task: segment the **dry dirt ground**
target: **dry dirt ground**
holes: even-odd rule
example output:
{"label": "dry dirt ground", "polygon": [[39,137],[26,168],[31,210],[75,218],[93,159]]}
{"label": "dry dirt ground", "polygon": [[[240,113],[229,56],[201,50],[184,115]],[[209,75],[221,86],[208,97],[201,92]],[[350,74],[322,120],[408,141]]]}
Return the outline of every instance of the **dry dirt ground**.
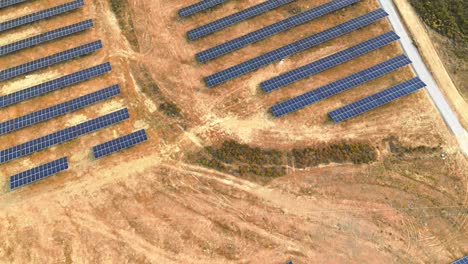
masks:
{"label": "dry dirt ground", "polygon": [[[423,90],[350,121],[335,126],[325,115],[328,111],[411,77],[413,73],[408,67],[275,121],[266,110],[279,100],[314,88],[402,53],[401,46],[394,44],[267,95],[260,93],[257,85],[261,81],[389,30],[388,21],[383,21],[301,53],[210,90],[202,84],[202,77],[377,8],[376,0],[364,0],[358,5],[321,18],[287,32],[282,33],[204,65],[195,63],[194,54],[200,50],[289,16],[293,7],[310,8],[328,1],[301,0],[192,43],[186,40],[185,32],[191,28],[260,2],[256,0],[230,1],[221,7],[188,19],[178,19],[176,10],[195,1],[173,0],[128,0],[128,15],[132,18],[139,47],[135,48],[122,31],[108,1],[88,1],[82,10],[5,33],[0,36],[0,45],[87,18],[95,19],[94,29],[69,38],[0,58],[1,69],[100,38],[106,48],[94,54],[0,84],[0,95],[6,94],[85,67],[108,61],[113,64],[113,71],[105,76],[1,110],[0,122],[117,83],[122,86],[122,95],[113,99],[42,124],[0,137],[0,149],[6,148],[123,107],[130,108],[131,120],[1,166],[0,179],[4,192],[0,197],[0,263],[283,263],[290,259],[297,263],[447,263],[468,253],[467,224],[467,157],[462,155],[427,94]],[[286,176],[266,181],[249,180],[187,163],[186,154],[227,139],[232,139],[258,147],[285,149],[344,140],[369,142],[379,148],[379,161],[366,165],[334,164],[302,170],[290,169]],[[7,192],[7,176],[65,155],[70,158],[70,170],[18,191]],[[136,147],[97,161],[91,159],[91,146],[140,128],[147,128],[149,141]],[[0,21],[66,1],[40,0],[0,11]],[[393,136],[407,147],[442,147],[436,151],[397,155],[390,152],[385,140]],[[168,118],[157,108],[162,98],[169,99],[181,109],[182,117]],[[145,67],[159,89],[151,90],[138,80],[139,70]]]}

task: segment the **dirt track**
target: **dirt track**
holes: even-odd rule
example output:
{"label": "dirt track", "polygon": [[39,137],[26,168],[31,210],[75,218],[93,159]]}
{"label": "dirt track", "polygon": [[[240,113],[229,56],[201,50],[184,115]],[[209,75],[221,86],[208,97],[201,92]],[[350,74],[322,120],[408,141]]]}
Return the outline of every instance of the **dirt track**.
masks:
{"label": "dirt track", "polygon": [[[117,81],[123,86],[123,96],[101,105],[1,138],[0,148],[14,144],[100,114],[122,106],[130,107],[132,120],[54,148],[2,166],[0,183],[5,183],[9,175],[54,157],[69,155],[73,163],[70,170],[40,183],[0,196],[0,263],[79,263],[86,262],[109,263],[283,263],[293,259],[295,264],[322,263],[448,263],[468,252],[467,229],[467,162],[426,94],[422,91],[345,124],[334,126],[326,117],[327,111],[413,76],[410,69],[406,68],[280,120],[273,120],[265,110],[280,99],[309,90],[400,53],[399,45],[392,45],[298,83],[272,95],[259,94],[256,85],[259,81],[387,31],[391,27],[384,21],[243,77],[215,90],[207,90],[200,81],[203,76],[337,23],[376,8],[375,0],[364,0],[357,6],[314,21],[295,30],[271,38],[206,65],[197,65],[192,58],[195,52],[222,41],[226,35],[233,37],[288,16],[288,7],[276,10],[195,43],[188,43],[183,36],[187,30],[210,20],[261,1],[230,1],[220,9],[185,20],[178,20],[176,12],[187,0],[129,1],[141,52],[134,52],[122,33],[107,1],[89,1],[84,10],[67,16],[70,20],[94,17],[97,23],[95,30],[61,44],[52,43],[47,46],[56,49],[97,38],[103,39],[106,49],[99,53],[34,75],[32,79],[18,79],[4,85],[0,91],[21,89],[27,82],[37,82],[87,65],[110,60],[115,68],[111,75],[30,102],[37,109]],[[379,161],[369,165],[334,164],[301,170],[292,169],[287,176],[260,183],[186,163],[187,153],[226,139],[234,139],[259,147],[285,149],[344,139],[373,142],[379,149]],[[98,161],[89,160],[89,146],[140,127],[148,128],[150,141],[135,148]],[[138,85],[132,63],[146,66],[162,94],[182,108],[183,120],[170,119],[157,110],[158,95]],[[393,155],[383,140],[395,135],[406,147],[442,147],[438,152],[417,152],[403,156]],[[29,111],[22,104],[2,111],[1,121]],[[38,56],[49,53],[46,47],[17,54],[23,61],[31,54]],[[295,4],[305,9],[327,1],[298,0]],[[25,29],[8,36],[15,39],[35,32]],[[57,19],[39,25],[56,27],[64,21]],[[0,60],[0,66],[17,64],[7,59]]]}
{"label": "dirt track", "polygon": [[441,89],[444,95],[449,101],[452,107],[459,117],[460,121],[467,130],[468,128],[468,104],[460,94],[453,82],[437,52],[425,28],[414,9],[407,0],[394,0],[395,3],[407,27],[418,46],[418,48],[438,85]]}

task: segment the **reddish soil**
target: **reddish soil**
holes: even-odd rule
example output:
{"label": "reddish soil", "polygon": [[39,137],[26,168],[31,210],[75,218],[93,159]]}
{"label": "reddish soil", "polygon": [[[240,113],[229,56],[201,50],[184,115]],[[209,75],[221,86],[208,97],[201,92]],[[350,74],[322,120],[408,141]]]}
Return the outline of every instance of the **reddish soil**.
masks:
{"label": "reddish soil", "polygon": [[[280,100],[302,93],[402,53],[401,47],[396,43],[267,95],[259,92],[258,83],[271,77],[390,30],[390,24],[385,20],[236,79],[211,90],[204,86],[202,78],[210,74],[377,8],[377,0],[363,0],[357,5],[297,27],[203,65],[195,62],[194,53],[286,17],[292,7],[310,8],[328,1],[302,0],[229,28],[198,41],[190,42],[184,37],[187,30],[262,1],[258,0],[231,1],[206,13],[183,19],[177,18],[177,10],[190,3],[180,0],[128,0],[140,51],[135,52],[121,30],[108,1],[88,1],[82,10],[7,32],[0,37],[0,45],[89,18],[95,19],[95,28],[83,33],[0,58],[0,70],[98,39],[103,40],[104,48],[96,53],[0,84],[0,96],[109,60],[113,67],[112,72],[101,77],[0,110],[0,122],[80,96],[117,83],[122,86],[122,95],[71,114],[0,137],[0,150],[127,106],[132,119],[119,124],[0,166],[0,185],[5,186],[0,197],[0,263],[116,263],[284,263],[289,260],[299,263],[448,263],[468,253],[467,228],[467,158],[461,154],[456,143],[424,90],[418,92],[347,122],[335,125],[327,118],[328,111],[414,76],[408,67],[282,118],[274,120],[267,112],[269,107]],[[230,138],[259,147],[285,149],[343,140],[369,142],[379,148],[379,161],[368,165],[335,164],[303,170],[289,169],[287,176],[260,183],[186,163],[186,154]],[[13,174],[62,156],[69,156],[71,166],[68,171],[17,191],[7,192],[7,178]],[[133,148],[96,161],[91,158],[91,146],[141,128],[147,128],[149,141]],[[157,108],[161,98],[139,85],[130,68],[135,65],[146,68],[159,88],[159,94],[177,105],[183,117],[170,119]],[[40,0],[0,11],[0,21],[67,1]],[[384,140],[392,136],[408,147],[441,147],[441,151],[399,156],[390,152]]]}

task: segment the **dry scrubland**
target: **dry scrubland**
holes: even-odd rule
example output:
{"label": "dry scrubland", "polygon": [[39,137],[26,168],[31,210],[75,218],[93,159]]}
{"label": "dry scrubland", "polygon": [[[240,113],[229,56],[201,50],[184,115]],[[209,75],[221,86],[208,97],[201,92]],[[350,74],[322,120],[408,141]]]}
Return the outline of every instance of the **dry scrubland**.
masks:
{"label": "dry scrubland", "polygon": [[[4,186],[9,175],[46,161],[66,155],[70,157],[71,169],[67,172],[19,191],[0,195],[0,262],[15,263],[91,262],[172,263],[283,263],[291,258],[296,263],[417,263],[424,262],[447,263],[467,253],[467,163],[424,90],[343,124],[335,125],[325,116],[328,111],[414,76],[410,68],[403,68],[387,76],[277,120],[266,112],[275,102],[317,87],[402,53],[401,46],[394,44],[268,95],[261,94],[257,86],[260,81],[390,30],[388,22],[382,21],[222,85],[211,91],[203,87],[202,77],[377,8],[377,0],[364,0],[359,4],[260,42],[204,65],[196,64],[193,55],[200,50],[289,16],[292,10],[311,8],[327,1],[301,0],[190,44],[184,37],[186,31],[213,19],[260,2],[256,0],[230,1],[221,8],[183,20],[175,14],[187,1],[148,0],[114,1],[88,1],[85,9],[9,32],[0,38],[2,44],[90,17],[95,19],[95,28],[84,33],[0,59],[1,69],[87,42],[102,38],[105,48],[92,55],[1,84],[0,93],[6,94],[57,76],[106,61],[112,62],[113,71],[103,77],[2,110],[1,121],[75,97],[118,82],[122,88],[121,96],[66,116],[0,138],[0,148],[5,148],[125,106],[130,108],[131,120],[70,142],[3,165],[0,169],[0,183]],[[97,161],[91,161],[90,146],[131,131],[147,127],[150,141],[131,150]],[[57,5],[58,1],[40,0],[19,8],[0,10],[0,21],[43,7]]]}

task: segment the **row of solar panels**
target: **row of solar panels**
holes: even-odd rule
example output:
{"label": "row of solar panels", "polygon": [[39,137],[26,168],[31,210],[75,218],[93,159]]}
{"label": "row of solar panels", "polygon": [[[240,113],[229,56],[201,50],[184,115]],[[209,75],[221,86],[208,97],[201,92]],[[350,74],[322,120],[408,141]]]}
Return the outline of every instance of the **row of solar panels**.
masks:
{"label": "row of solar panels", "polygon": [[202,1],[186,7],[179,10],[179,15],[182,17],[187,17],[206,10],[214,7],[218,5],[222,4],[228,0],[202,0]]}
{"label": "row of solar panels", "polygon": [[[129,118],[128,109],[123,109],[100,117],[0,151],[0,164],[28,155],[120,122]],[[55,118],[86,107],[120,94],[120,88],[118,84],[87,94],[60,104],[37,111],[9,120],[0,123],[0,136],[5,134]],[[105,63],[83,70],[25,89],[6,95],[0,96],[0,109],[75,84],[85,81],[110,71],[111,67],[110,63]],[[7,69],[0,71],[0,82],[90,53],[103,47],[100,40],[90,43]],[[5,45],[0,47],[0,57],[17,51],[80,32],[93,27],[93,20],[88,20],[67,26]],[[66,158],[62,158],[12,176],[10,180],[10,189],[15,189],[52,175],[68,168],[68,162]],[[81,0],[72,2],[5,22],[0,23],[0,32],[60,14],[82,6],[85,3]],[[142,130],[93,147],[93,152],[96,159],[105,156],[147,140],[146,132]],[[12,6],[23,1],[1,1],[0,7]]]}
{"label": "row of solar panels", "polygon": [[[65,13],[84,6],[84,0],[77,0],[70,2],[64,4],[47,9],[17,18],[7,21],[0,23],[0,32],[1,32],[22,26],[28,24],[52,17],[61,14]],[[11,4],[20,3],[19,1],[12,1]],[[6,5],[11,5],[7,3],[6,3]]]}
{"label": "row of solar panels", "polygon": [[[205,81],[208,87],[213,87],[227,81],[309,48],[366,26],[389,15],[383,10],[379,9],[339,25],[287,45],[219,72],[206,77]],[[334,0],[267,26],[196,54],[196,59],[202,63],[212,60],[246,46],[320,17],[359,2],[359,0]],[[351,60],[387,45],[400,38],[393,32],[388,32],[379,36],[321,59],[262,82],[260,86],[264,92],[268,93],[285,86]],[[277,104],[270,109],[276,118],[363,83],[381,76],[411,63],[406,56],[399,56],[365,70],[324,86],[315,90]],[[250,18],[247,13],[250,8],[218,20],[191,31],[188,34],[190,40],[210,34],[219,29],[232,25],[230,17],[239,17]],[[342,112],[348,109],[354,109],[343,116],[349,117],[354,116],[358,113],[363,113],[366,108],[355,108],[352,103],[349,108],[345,107],[335,111]],[[201,6],[208,8],[212,7],[208,1],[203,1],[188,7],[183,12],[199,10]],[[337,117],[334,111],[329,114],[336,123],[348,119]],[[398,92],[392,93],[392,100],[399,98],[407,93]],[[402,83],[413,87],[423,88],[423,84],[420,80],[415,84]],[[375,100],[380,96],[378,94],[369,100],[383,104],[388,100]],[[392,92],[394,87],[387,89]],[[404,91],[413,91],[411,88]],[[272,9],[264,9],[265,12]]]}
{"label": "row of solar panels", "polygon": [[382,9],[379,9],[348,21],[316,34],[313,34],[303,39],[294,42],[272,51],[266,53],[257,57],[231,67],[204,78],[208,87],[213,87],[227,81],[263,67],[297,53],[313,47],[323,43],[371,24],[389,15]]}
{"label": "row of solar panels", "polygon": [[82,56],[89,54],[97,50],[102,48],[102,42],[100,40],[86,44],[45,57],[26,63],[10,68],[0,71],[0,81],[4,81],[44,68],[66,61]]}
{"label": "row of solar panels", "polygon": [[214,33],[218,31],[243,21],[254,17],[279,7],[290,3],[295,0],[268,0],[266,1],[236,13],[217,20],[202,26],[189,31],[187,35],[190,40],[195,40]]}
{"label": "row of solar panels", "polygon": [[196,58],[198,61],[203,63],[217,58],[221,56],[242,48],[243,47],[254,43],[284,31],[308,22],[325,15],[359,2],[359,0],[341,0],[337,1],[332,1],[327,3],[303,12],[280,21],[239,37],[196,54]]}
{"label": "row of solar panels", "polygon": [[0,1],[0,8],[3,8],[11,6],[22,3],[27,1],[29,0],[4,0]]}
{"label": "row of solar panels", "polygon": [[[68,159],[64,157],[41,165],[14,175],[10,177],[10,190],[14,190],[21,187],[35,182],[63,171],[69,168]],[[97,159],[136,145],[147,140],[147,135],[145,130],[140,130],[121,137],[101,144],[94,147],[93,148],[94,157]]]}
{"label": "row of solar panels", "polygon": [[468,264],[468,256],[466,256],[452,263],[453,264]]}

